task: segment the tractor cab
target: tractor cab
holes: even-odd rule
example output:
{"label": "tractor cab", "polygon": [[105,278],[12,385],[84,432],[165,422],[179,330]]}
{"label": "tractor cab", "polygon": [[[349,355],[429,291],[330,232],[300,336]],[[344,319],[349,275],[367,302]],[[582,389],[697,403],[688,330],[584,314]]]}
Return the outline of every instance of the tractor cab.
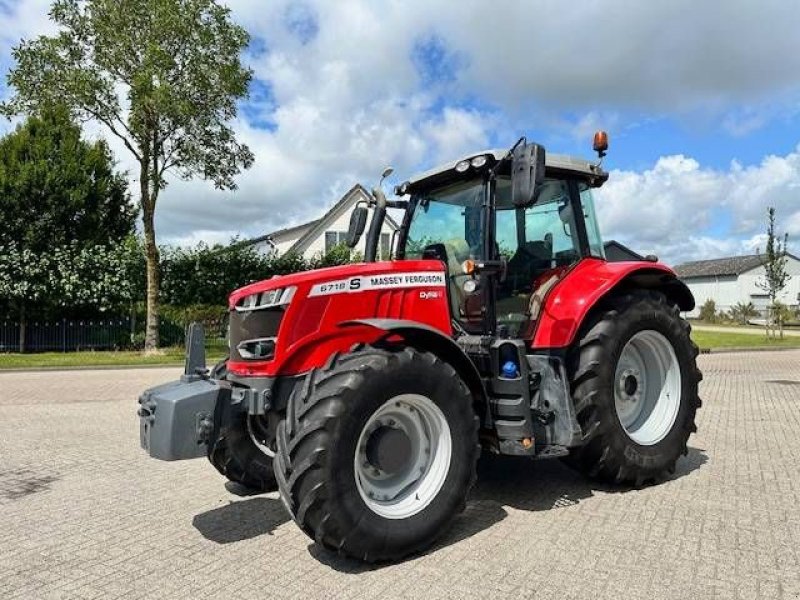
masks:
{"label": "tractor cab", "polygon": [[591,163],[557,155],[547,156],[544,176],[537,181],[533,200],[523,203],[514,200],[510,161],[503,162],[504,151],[495,150],[474,155],[414,178],[397,189],[411,196],[401,229],[396,256],[400,258],[437,258],[447,265],[449,299],[454,320],[467,332],[512,337],[527,337],[543,295],[566,269],[584,257],[604,258],[591,190],[607,180],[607,174]]}

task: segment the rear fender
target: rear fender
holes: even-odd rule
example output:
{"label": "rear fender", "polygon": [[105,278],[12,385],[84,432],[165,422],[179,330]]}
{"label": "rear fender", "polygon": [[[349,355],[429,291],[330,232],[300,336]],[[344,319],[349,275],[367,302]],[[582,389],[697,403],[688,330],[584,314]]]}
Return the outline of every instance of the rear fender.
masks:
{"label": "rear fender", "polygon": [[683,311],[693,310],[695,303],[694,298],[686,285],[678,279],[674,271],[664,264],[639,261],[607,262],[599,259],[589,258],[581,261],[560,280],[547,296],[543,310],[537,322],[531,344],[533,348],[564,348],[572,344],[580,327],[591,311],[603,298],[626,289],[653,289],[663,293]]}
{"label": "rear fender", "polygon": [[368,327],[380,333],[377,341],[386,339],[397,335],[410,345],[422,350],[429,351],[454,368],[466,383],[472,393],[476,408],[487,403],[487,395],[481,378],[475,366],[463,350],[454,340],[437,329],[421,323],[409,320],[393,319],[361,319],[342,323],[341,327],[348,328],[354,327],[361,328]]}

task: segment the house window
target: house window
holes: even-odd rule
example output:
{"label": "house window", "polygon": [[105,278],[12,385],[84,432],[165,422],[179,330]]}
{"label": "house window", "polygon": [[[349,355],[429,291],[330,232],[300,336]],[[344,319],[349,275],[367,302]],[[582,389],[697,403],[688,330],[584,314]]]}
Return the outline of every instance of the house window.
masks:
{"label": "house window", "polygon": [[346,237],[347,233],[338,231],[325,231],[325,253],[327,254],[337,246],[346,243]]}
{"label": "house window", "polygon": [[389,233],[381,233],[380,238],[380,260],[389,260],[391,252],[390,245],[391,238]]}

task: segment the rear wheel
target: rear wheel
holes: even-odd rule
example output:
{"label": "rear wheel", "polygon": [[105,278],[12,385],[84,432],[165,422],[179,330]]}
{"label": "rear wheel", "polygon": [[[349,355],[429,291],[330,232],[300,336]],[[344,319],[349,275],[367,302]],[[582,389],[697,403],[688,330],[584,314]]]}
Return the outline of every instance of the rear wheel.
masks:
{"label": "rear wheel", "polygon": [[[216,438],[209,448],[208,459],[218,472],[230,480],[257,492],[272,491],[277,488],[273,468],[273,460],[276,442],[275,436],[278,420],[278,414],[250,415],[239,411],[221,424]],[[212,368],[212,376],[217,379],[223,379],[228,375],[224,360]]]}
{"label": "rear wheel", "polygon": [[609,482],[641,484],[655,480],[674,470],[677,459],[687,452],[688,437],[696,430],[695,415],[701,404],[698,394],[698,384],[702,377],[696,365],[697,348],[690,338],[690,325],[680,317],[678,307],[668,303],[666,297],[658,292],[642,290],[615,297],[586,324],[571,357],[572,392],[578,420],[583,433],[584,445],[573,451],[568,462],[590,476]]}
{"label": "rear wheel", "polygon": [[368,346],[347,354],[333,357],[325,368],[314,370],[289,398],[286,420],[279,426],[275,468],[282,500],[299,526],[313,539],[330,550],[371,562],[398,559],[428,547],[464,508],[466,496],[474,482],[478,454],[477,421],[473,411],[471,392],[452,367],[431,354],[410,349],[381,349]]}

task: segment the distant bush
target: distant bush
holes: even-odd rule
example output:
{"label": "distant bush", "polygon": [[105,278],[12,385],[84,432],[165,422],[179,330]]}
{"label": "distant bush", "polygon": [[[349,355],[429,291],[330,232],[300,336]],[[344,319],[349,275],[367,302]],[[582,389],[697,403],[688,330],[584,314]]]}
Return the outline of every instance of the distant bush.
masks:
{"label": "distant bush", "polygon": [[297,254],[276,255],[259,253],[253,246],[234,243],[227,247],[222,245],[208,246],[202,243],[192,248],[163,248],[161,301],[172,306],[190,306],[199,305],[214,306],[225,305],[230,292],[247,284],[273,277],[307,270],[344,264],[360,259],[360,255],[351,255],[350,249],[344,246],[337,246],[328,253],[316,256],[309,260]]}
{"label": "distant bush", "polygon": [[759,313],[752,302],[739,302],[730,309],[731,320],[741,324],[747,324],[750,319],[757,317]]}
{"label": "distant bush", "polygon": [[715,323],[718,317],[716,307],[716,302],[712,299],[707,299],[705,303],[701,307],[699,316],[701,320],[710,323]]}

